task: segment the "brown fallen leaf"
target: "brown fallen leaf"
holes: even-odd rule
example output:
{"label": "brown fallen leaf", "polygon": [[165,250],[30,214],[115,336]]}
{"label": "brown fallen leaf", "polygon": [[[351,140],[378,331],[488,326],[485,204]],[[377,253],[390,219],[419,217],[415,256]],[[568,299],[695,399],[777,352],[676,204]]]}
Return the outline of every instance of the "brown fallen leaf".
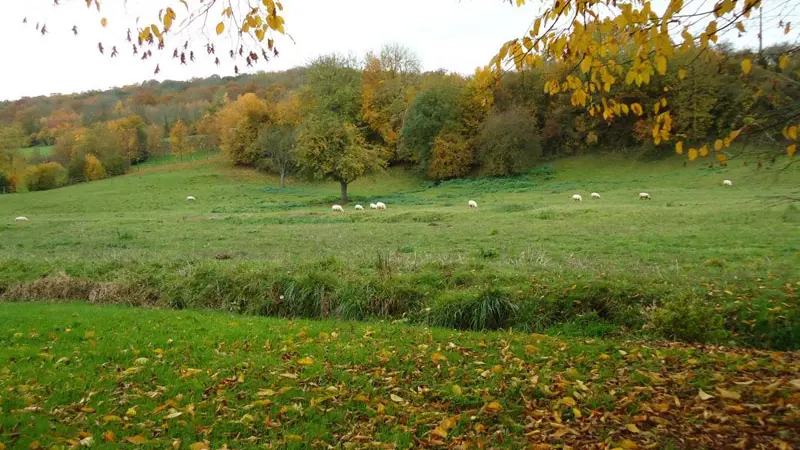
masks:
{"label": "brown fallen leaf", "polygon": [[499,412],[503,410],[502,406],[499,402],[495,401],[492,401],[485,406],[485,410],[489,411],[490,412]]}
{"label": "brown fallen leaf", "polygon": [[433,354],[432,352],[431,359],[435,362],[442,361],[446,361],[448,360],[446,356],[438,352],[434,352]]}
{"label": "brown fallen leaf", "polygon": [[796,379],[789,381],[788,385],[789,384],[794,390],[800,390],[800,379]]}
{"label": "brown fallen leaf", "polygon": [[705,401],[714,398],[714,396],[709,394],[708,394],[701,389],[699,389],[698,396],[701,399],[699,400]]}
{"label": "brown fallen leaf", "polygon": [[116,441],[116,437],[113,431],[109,430],[103,434],[103,437],[104,441],[109,442],[114,442]]}
{"label": "brown fallen leaf", "polygon": [[189,450],[209,450],[209,447],[207,443],[203,442],[196,442],[191,444],[190,444],[189,448],[191,449]]}
{"label": "brown fallen leaf", "polygon": [[722,398],[726,399],[739,400],[741,399],[741,394],[737,392],[727,390],[717,387],[716,389],[719,393],[721,397]]}

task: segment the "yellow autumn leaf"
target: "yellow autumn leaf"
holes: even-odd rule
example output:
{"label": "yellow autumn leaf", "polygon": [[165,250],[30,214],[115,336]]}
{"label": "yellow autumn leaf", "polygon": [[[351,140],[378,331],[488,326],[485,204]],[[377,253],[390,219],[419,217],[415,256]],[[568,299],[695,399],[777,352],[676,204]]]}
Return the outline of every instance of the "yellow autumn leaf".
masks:
{"label": "yellow autumn leaf", "polygon": [[431,358],[434,362],[443,361],[447,361],[447,357],[444,355],[438,352],[434,352],[433,354],[432,352]]}
{"label": "yellow autumn leaf", "polygon": [[223,22],[219,22],[216,27],[216,31],[217,35],[221,35],[224,31],[225,30],[225,26]]}
{"label": "yellow autumn leaf", "polygon": [[675,144],[675,150],[677,154],[682,154],[683,152],[683,142],[681,141]]}
{"label": "yellow autumn leaf", "polygon": [[626,450],[634,450],[638,449],[638,444],[636,444],[636,442],[629,440],[625,439],[627,440],[623,440],[618,443],[618,448],[620,448]]}
{"label": "yellow autumn leaf", "polygon": [[452,388],[452,392],[457,395],[461,395],[463,391],[463,389],[458,385],[453,385]]}
{"label": "yellow autumn leaf", "polygon": [[709,394],[705,392],[701,389],[699,389],[698,396],[698,398],[703,401],[705,401],[714,398],[714,396]]}
{"label": "yellow autumn leaf", "polygon": [[502,406],[499,402],[495,401],[492,401],[485,406],[485,410],[489,411],[490,412],[499,412],[503,410]]}
{"label": "yellow autumn leaf", "polygon": [[678,74],[679,79],[682,80],[686,78],[687,76],[687,70],[683,69],[679,69]]}
{"label": "yellow autumn leaf", "polygon": [[656,64],[656,70],[657,70],[659,74],[663,75],[666,73],[667,69],[667,60],[665,56],[659,55],[660,56],[656,56],[655,60]]}
{"label": "yellow autumn leaf", "polygon": [[107,416],[103,416],[102,420],[107,423],[110,422],[118,422],[122,420],[120,416],[114,415],[105,415]]}
{"label": "yellow autumn leaf", "polygon": [[752,62],[750,59],[746,59],[741,62],[741,67],[742,71],[745,75],[749,74],[752,68]]}
{"label": "yellow autumn leaf", "polygon": [[789,62],[789,56],[785,54],[779,57],[779,60],[778,65],[781,70],[785,70],[788,66]]}
{"label": "yellow autumn leaf", "polygon": [[794,144],[787,146],[787,150],[786,148],[787,153],[790,158],[793,157],[796,152],[797,148],[797,144]]}
{"label": "yellow autumn leaf", "polygon": [[575,407],[576,406],[576,402],[575,399],[569,396],[561,398],[561,403],[563,403],[563,404],[571,407]]}
{"label": "yellow autumn leaf", "polygon": [[704,144],[699,150],[700,156],[705,157],[708,155],[709,151],[708,146]]}
{"label": "yellow autumn leaf", "polygon": [[588,55],[587,54],[581,62],[580,67],[582,72],[584,73],[588,73],[591,68],[592,61],[592,57]]}
{"label": "yellow autumn leaf", "polygon": [[403,398],[395,394],[390,394],[390,398],[393,402],[398,403],[404,403],[405,401]]}
{"label": "yellow autumn leaf", "polygon": [[142,435],[137,435],[133,436],[127,437],[124,440],[130,443],[138,445],[143,444],[147,442],[147,439]]}
{"label": "yellow autumn leaf", "polygon": [[797,140],[798,134],[798,127],[795,125],[793,125],[787,128],[787,135],[789,139],[796,140]]}
{"label": "yellow autumn leaf", "polygon": [[84,337],[85,339],[89,339],[95,337],[95,331],[93,330],[89,330],[85,332]]}
{"label": "yellow autumn leaf", "polygon": [[264,30],[259,28],[260,29],[257,29],[255,33],[257,38],[259,41],[263,41],[265,34]]}
{"label": "yellow autumn leaf", "polygon": [[307,357],[297,360],[297,363],[304,366],[308,366],[313,365],[314,362],[312,358],[308,357]]}
{"label": "yellow autumn leaf", "polygon": [[103,17],[101,20],[101,25],[104,27],[106,27],[108,23],[108,22],[107,18]]}
{"label": "yellow autumn leaf", "polygon": [[209,448],[208,444],[204,442],[196,442],[189,445],[190,450],[208,450]]}
{"label": "yellow autumn leaf", "polygon": [[741,396],[738,392],[726,390],[718,387],[716,389],[717,391],[720,395],[720,397],[725,399],[740,400]]}
{"label": "yellow autumn leaf", "polygon": [[630,105],[630,107],[631,111],[637,115],[640,116],[643,114],[643,110],[641,104],[637,103],[634,103]]}
{"label": "yellow autumn leaf", "polygon": [[721,139],[717,139],[714,144],[714,148],[717,152],[718,151],[722,150],[723,146],[723,142]]}
{"label": "yellow autumn leaf", "polygon": [[130,408],[126,411],[126,415],[130,417],[136,416],[137,414],[136,410],[134,408]]}
{"label": "yellow autumn leaf", "polygon": [[688,151],[688,157],[690,161],[692,161],[696,160],[698,156],[698,152],[696,149],[692,148],[691,147]]}
{"label": "yellow autumn leaf", "polygon": [[[115,442],[116,440],[116,436],[114,432],[110,430],[107,430],[103,435],[103,437],[104,441],[109,442]],[[2,447],[0,447],[0,450],[2,450]]]}
{"label": "yellow autumn leaf", "polygon": [[632,424],[626,424],[626,429],[634,433],[639,433],[641,432],[636,425],[631,423]]}
{"label": "yellow autumn leaf", "polygon": [[448,435],[447,431],[442,429],[441,427],[436,427],[431,433],[442,438],[446,438]]}

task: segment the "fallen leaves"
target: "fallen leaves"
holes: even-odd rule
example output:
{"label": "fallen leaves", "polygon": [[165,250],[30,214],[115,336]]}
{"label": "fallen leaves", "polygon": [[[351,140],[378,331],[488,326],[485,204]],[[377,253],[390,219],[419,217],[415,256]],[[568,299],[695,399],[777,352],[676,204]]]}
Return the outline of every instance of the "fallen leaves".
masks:
{"label": "fallen leaves", "polygon": [[132,444],[139,445],[144,444],[148,441],[147,440],[143,435],[137,435],[133,436],[125,437],[124,440]]}
{"label": "fallen leaves", "polygon": [[397,395],[392,393],[391,395],[390,393],[390,398],[393,402],[398,403],[405,403],[405,400],[401,397]]}
{"label": "fallen leaves", "polygon": [[701,389],[700,388],[697,395],[700,400],[705,401],[714,398],[714,396],[709,394],[705,392]]}
{"label": "fallen leaves", "polygon": [[737,392],[726,390],[719,387],[715,388],[719,394],[721,398],[725,399],[740,400],[742,395]]}

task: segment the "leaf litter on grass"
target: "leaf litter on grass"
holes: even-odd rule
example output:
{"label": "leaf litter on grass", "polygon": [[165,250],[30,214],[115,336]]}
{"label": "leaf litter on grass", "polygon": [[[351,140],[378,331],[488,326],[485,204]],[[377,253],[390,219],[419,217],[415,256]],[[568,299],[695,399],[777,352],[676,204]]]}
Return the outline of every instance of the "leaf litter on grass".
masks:
{"label": "leaf litter on grass", "polygon": [[[324,448],[341,445],[346,448],[625,448],[798,448],[800,444],[800,359],[797,354],[659,342],[569,339],[519,333],[473,333],[397,325],[286,321],[181,311],[150,311],[70,305],[23,305],[0,306],[0,318],[7,328],[0,333],[0,357],[6,366],[0,371],[0,441],[8,448],[77,448],[84,444],[120,443],[147,448]],[[91,341],[63,330],[90,326],[96,332]],[[68,355],[72,363],[56,368],[55,361]],[[153,354],[160,354],[143,365],[136,362]],[[55,358],[38,358],[44,349]]]}

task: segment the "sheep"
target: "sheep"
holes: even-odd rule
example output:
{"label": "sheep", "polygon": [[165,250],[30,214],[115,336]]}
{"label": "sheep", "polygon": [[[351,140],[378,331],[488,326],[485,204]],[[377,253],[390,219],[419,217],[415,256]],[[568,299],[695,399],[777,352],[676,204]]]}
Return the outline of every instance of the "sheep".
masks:
{"label": "sheep", "polygon": [[336,204],[332,206],[332,211],[335,212],[344,212],[343,206]]}
{"label": "sheep", "polygon": [[15,218],[15,222],[25,222],[29,221],[28,217],[20,216]]}
{"label": "sheep", "polygon": [[364,209],[362,205],[358,204],[356,205],[355,205],[354,209],[358,211],[362,211]]}
{"label": "sheep", "polygon": [[196,199],[195,197],[190,195],[191,196],[187,196],[186,200],[189,201],[195,201]]}
{"label": "sheep", "polygon": [[575,201],[578,202],[582,202],[582,198],[581,195],[577,194],[573,194],[571,198]]}
{"label": "sheep", "polygon": [[468,204],[469,208],[474,209],[476,209],[478,207],[477,203],[473,200],[469,200]]}
{"label": "sheep", "polygon": [[370,203],[369,207],[371,208],[369,209],[377,209],[377,205],[374,203]]}
{"label": "sheep", "polygon": [[647,193],[643,192],[641,193],[639,193],[639,199],[642,200],[651,200],[651,196]]}
{"label": "sheep", "polygon": [[732,186],[732,181],[727,179],[723,181],[723,186]]}
{"label": "sheep", "polygon": [[591,194],[591,198],[594,199],[600,199],[601,197],[599,193],[594,192],[592,193]]}
{"label": "sheep", "polygon": [[379,210],[386,210],[387,208],[386,204],[382,202],[378,202],[377,204],[376,202],[376,209]]}

